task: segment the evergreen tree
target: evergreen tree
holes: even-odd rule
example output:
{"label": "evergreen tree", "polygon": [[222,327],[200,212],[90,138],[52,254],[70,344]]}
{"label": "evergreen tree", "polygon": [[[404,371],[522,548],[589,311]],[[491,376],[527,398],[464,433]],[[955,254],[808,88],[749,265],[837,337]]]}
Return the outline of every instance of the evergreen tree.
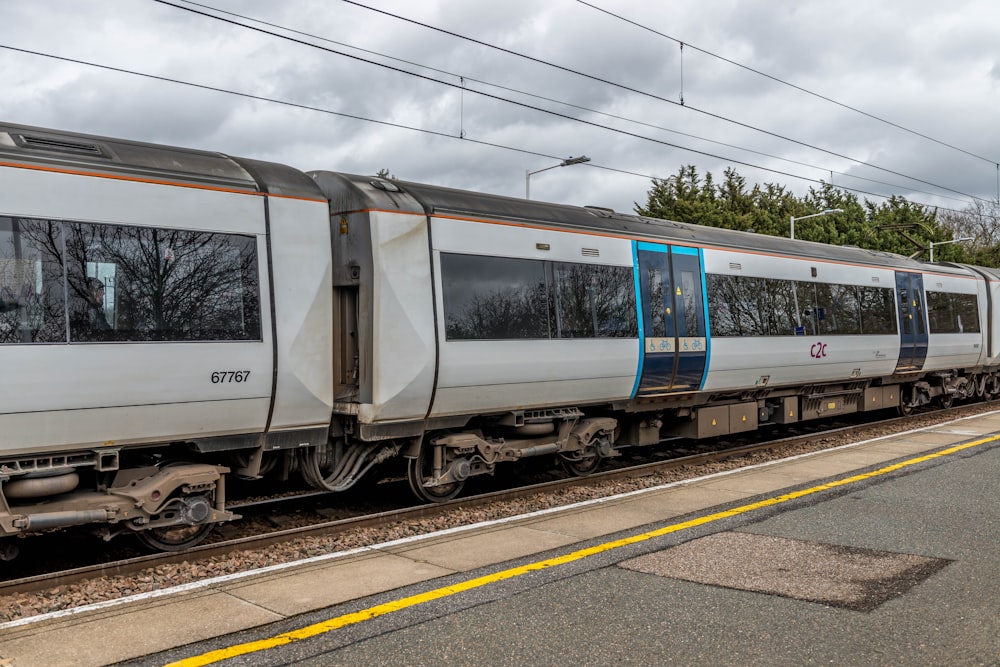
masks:
{"label": "evergreen tree", "polygon": [[748,188],[746,179],[731,168],[725,170],[722,183],[717,185],[711,172],[701,176],[694,164],[681,167],[674,176],[653,180],[645,205],[635,204],[635,212],[645,216],[777,236],[789,236],[791,217],[803,217],[828,209],[839,209],[844,212],[809,219],[796,229],[796,238],[835,245],[846,245],[928,259],[929,242],[940,243],[965,236],[977,238],[975,243],[948,243],[935,248],[935,261],[968,262],[995,267],[1000,260],[1000,204],[957,215],[941,216],[935,208],[918,205],[894,196],[882,202],[860,201],[856,195],[843,191],[828,183],[810,189],[804,197],[798,197],[779,184],[767,183]]}

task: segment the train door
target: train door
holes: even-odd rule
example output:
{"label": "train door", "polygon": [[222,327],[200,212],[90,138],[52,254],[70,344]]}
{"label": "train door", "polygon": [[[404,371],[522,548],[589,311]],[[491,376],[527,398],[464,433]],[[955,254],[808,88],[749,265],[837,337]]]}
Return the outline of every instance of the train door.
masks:
{"label": "train door", "polygon": [[646,396],[673,392],[694,391],[701,387],[707,365],[708,343],[706,335],[705,300],[702,265],[700,251],[696,249],[647,243],[637,243],[638,282],[642,305],[643,337],[643,353],[640,381],[635,395]]}
{"label": "train door", "polygon": [[900,323],[900,352],[895,372],[902,373],[921,370],[927,355],[928,338],[924,300],[923,275],[918,273],[896,272],[896,284]]}

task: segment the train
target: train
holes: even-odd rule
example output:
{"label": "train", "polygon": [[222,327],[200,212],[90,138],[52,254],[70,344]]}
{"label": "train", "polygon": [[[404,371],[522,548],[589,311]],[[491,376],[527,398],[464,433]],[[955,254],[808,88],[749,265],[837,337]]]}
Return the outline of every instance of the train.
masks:
{"label": "train", "polygon": [[681,438],[708,438],[843,414],[992,397],[1000,393],[1000,272],[986,267],[920,261],[897,255],[653,219],[600,207],[558,205],[363,175],[315,171],[217,153],[13,124],[0,124],[0,555],[12,558],[20,536],[84,525],[106,539],[129,533],[153,549],[182,550],[197,544],[217,524],[238,518],[226,503],[226,480],[300,477],[322,491],[341,492],[396,465],[422,502],[453,499],[469,480],[528,457],[553,456],[570,474],[587,475],[624,450]]}

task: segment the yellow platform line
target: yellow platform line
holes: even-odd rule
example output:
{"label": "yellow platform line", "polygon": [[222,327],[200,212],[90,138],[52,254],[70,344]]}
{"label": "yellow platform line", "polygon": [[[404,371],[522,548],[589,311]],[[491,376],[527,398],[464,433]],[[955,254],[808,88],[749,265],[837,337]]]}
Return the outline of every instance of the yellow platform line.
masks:
{"label": "yellow platform line", "polygon": [[227,647],[170,663],[165,667],[199,667],[235,657],[274,648],[310,638],[381,616],[529,573],[569,563],[626,546],[744,514],[755,510],[773,506],[832,489],[845,486],[889,474],[904,468],[947,456],[975,447],[1000,440],[1000,434],[996,434],[910,459],[869,472],[855,475],[798,491],[791,492],[686,521],[669,525],[647,532],[582,549],[560,556],[536,562],[392,601],[330,619],[268,638]]}

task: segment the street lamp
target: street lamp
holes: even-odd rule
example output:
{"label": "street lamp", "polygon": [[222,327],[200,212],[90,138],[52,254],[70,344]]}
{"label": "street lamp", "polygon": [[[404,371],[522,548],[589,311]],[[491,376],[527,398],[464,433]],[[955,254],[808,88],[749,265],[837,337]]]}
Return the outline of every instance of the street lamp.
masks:
{"label": "street lamp", "polygon": [[525,183],[525,198],[530,200],[530,179],[531,175],[559,167],[563,167],[582,163],[589,162],[590,158],[586,156],[574,157],[572,156],[555,165],[534,171],[530,171],[526,170]]}
{"label": "street lamp", "polygon": [[790,220],[790,237],[793,241],[795,238],[795,224],[796,220],[801,220],[838,213],[843,213],[844,211],[838,208],[839,209],[826,209],[821,212],[796,218],[793,215]]}
{"label": "street lamp", "polygon": [[971,237],[961,237],[961,238],[939,242],[929,241],[929,261],[932,262],[934,261],[934,247],[939,245],[943,245],[953,243],[972,241],[975,239]]}

